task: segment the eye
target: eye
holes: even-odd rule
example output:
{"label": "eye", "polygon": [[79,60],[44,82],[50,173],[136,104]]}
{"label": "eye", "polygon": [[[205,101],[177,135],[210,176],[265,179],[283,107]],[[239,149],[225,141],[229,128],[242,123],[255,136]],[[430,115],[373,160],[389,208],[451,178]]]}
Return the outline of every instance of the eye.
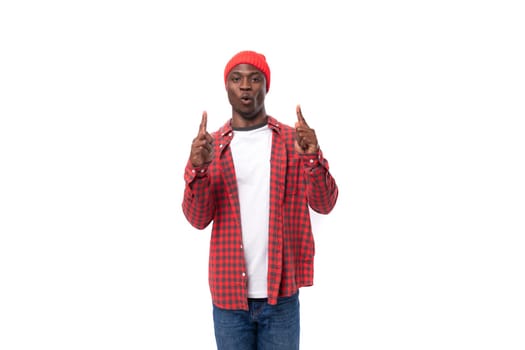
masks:
{"label": "eye", "polygon": [[232,76],[231,79],[232,82],[239,82],[240,80],[240,78],[236,76]]}
{"label": "eye", "polygon": [[261,77],[257,76],[253,76],[255,77],[252,77],[252,82],[259,82],[261,81]]}

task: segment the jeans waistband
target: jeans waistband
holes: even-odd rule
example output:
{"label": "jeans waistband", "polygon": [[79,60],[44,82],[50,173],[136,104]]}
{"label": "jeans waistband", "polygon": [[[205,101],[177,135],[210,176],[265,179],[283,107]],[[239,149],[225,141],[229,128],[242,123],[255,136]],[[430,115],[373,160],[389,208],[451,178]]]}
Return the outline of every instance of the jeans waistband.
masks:
{"label": "jeans waistband", "polygon": [[248,298],[248,301],[251,302],[267,302],[268,300],[268,298]]}

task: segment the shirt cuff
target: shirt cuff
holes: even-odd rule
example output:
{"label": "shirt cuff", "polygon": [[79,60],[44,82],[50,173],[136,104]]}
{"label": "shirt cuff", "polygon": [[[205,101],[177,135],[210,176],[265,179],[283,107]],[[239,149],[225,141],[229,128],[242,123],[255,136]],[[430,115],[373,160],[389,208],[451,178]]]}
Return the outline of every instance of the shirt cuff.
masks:
{"label": "shirt cuff", "polygon": [[203,166],[199,167],[195,167],[192,169],[191,170],[193,174],[195,174],[196,177],[205,177],[207,174],[208,166]]}
{"label": "shirt cuff", "polygon": [[306,168],[315,168],[319,166],[322,158],[322,154],[319,150],[316,154],[301,154],[300,156],[302,160],[305,167]]}
{"label": "shirt cuff", "polygon": [[208,164],[200,167],[193,167],[189,161],[187,167],[186,165],[185,175],[185,179],[187,183],[191,183],[193,180],[197,178],[197,179],[206,177],[208,173]]}

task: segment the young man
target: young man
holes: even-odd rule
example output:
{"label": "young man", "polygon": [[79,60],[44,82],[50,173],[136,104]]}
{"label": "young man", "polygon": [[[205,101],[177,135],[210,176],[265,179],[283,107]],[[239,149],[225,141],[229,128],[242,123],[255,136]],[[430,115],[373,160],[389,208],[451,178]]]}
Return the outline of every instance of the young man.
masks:
{"label": "young man", "polygon": [[297,121],[293,127],[281,123],[265,112],[265,97],[270,88],[271,74],[265,56],[253,51],[241,51],[232,57],[225,67],[224,77],[227,94],[232,108],[232,116],[219,130],[211,134],[206,130],[207,112],[203,113],[198,133],[191,146],[191,151],[184,175],[186,185],[182,205],[187,220],[198,229],[204,229],[213,221],[210,244],[209,267],[209,282],[212,300],[216,343],[219,350],[259,349],[286,350],[299,349],[300,327],[298,288],[313,285],[314,243],[311,227],[309,208],[326,215],[334,208],[338,195],[338,188],[320,149],[315,132],[305,121],[299,105],[296,110]]}

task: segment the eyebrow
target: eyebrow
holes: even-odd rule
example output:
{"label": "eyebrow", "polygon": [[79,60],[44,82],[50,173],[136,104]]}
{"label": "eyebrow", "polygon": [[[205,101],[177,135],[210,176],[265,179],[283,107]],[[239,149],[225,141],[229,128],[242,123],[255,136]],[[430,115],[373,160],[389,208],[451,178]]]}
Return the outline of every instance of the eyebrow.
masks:
{"label": "eyebrow", "polygon": [[235,70],[232,70],[230,74],[232,75],[235,74],[251,76],[254,75],[263,75],[263,73],[259,71],[251,71],[247,72]]}

